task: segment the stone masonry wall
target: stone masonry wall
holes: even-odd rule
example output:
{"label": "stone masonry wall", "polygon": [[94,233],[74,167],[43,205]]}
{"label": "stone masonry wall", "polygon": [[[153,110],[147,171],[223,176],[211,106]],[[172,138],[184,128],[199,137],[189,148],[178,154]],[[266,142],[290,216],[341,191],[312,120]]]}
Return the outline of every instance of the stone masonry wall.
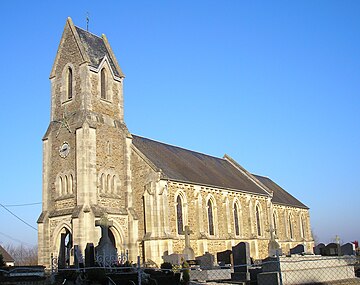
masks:
{"label": "stone masonry wall", "polygon": [[[52,92],[53,97],[52,100],[53,118],[58,120],[62,118],[66,106],[66,112],[69,114],[73,113],[81,109],[82,99],[80,95],[82,91],[81,88],[80,66],[83,62],[81,55],[74,37],[70,29],[68,28],[64,30],[64,36],[62,44],[62,49],[60,46],[58,58],[55,67],[55,83]],[[67,80],[66,71],[69,66],[72,68],[73,80],[73,98],[69,100],[66,95],[67,85]]]}
{"label": "stone masonry wall", "polygon": [[138,235],[141,240],[145,235],[144,207],[143,202],[143,197],[145,189],[145,186],[152,182],[154,182],[157,175],[155,171],[145,162],[143,158],[138,155],[134,150],[131,155],[131,162],[132,182],[133,204],[134,209],[137,214],[139,219],[138,228]]}
{"label": "stone masonry wall", "polygon": [[104,68],[107,70],[107,92],[108,98],[106,99],[101,98],[100,91],[100,72],[98,73],[92,72],[90,78],[91,88],[91,92],[92,110],[97,113],[105,115],[117,120],[123,121],[122,115],[123,95],[123,87],[121,81],[115,81],[112,76],[110,70],[110,68],[106,63]]}
{"label": "stone masonry wall", "polygon": [[[107,125],[108,124],[98,124],[97,133],[96,150],[97,148],[97,164],[96,166],[98,175],[97,179],[98,183],[97,185],[98,191],[98,201],[102,206],[107,207],[120,208],[125,209],[125,184],[124,184],[126,172],[124,159],[125,145],[125,135],[122,129]],[[105,175],[110,173],[119,177],[115,186],[116,189],[110,189],[106,194],[101,188],[101,174]]]}

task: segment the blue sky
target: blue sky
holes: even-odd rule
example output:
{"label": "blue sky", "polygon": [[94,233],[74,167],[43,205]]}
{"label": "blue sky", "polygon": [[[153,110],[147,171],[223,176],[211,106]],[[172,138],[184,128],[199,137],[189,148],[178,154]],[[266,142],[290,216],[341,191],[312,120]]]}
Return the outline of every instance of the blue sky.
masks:
{"label": "blue sky", "polygon": [[[2,205],[15,205],[41,202],[42,150],[42,138],[49,124],[50,94],[50,83],[48,79],[66,19],[70,15],[75,25],[86,28],[86,12],[90,15],[89,31],[98,35],[105,33],[126,76],[124,91],[126,124],[132,133],[219,157],[228,154],[251,172],[269,177],[310,207],[312,227],[320,242],[329,242],[337,235],[345,242],[360,239],[359,216],[360,107],[360,1],[187,1],[0,1],[1,66],[0,73],[1,112],[0,169]],[[0,244],[18,244],[33,245],[37,243],[37,232],[0,207]],[[34,227],[41,210],[40,204],[7,208]]]}

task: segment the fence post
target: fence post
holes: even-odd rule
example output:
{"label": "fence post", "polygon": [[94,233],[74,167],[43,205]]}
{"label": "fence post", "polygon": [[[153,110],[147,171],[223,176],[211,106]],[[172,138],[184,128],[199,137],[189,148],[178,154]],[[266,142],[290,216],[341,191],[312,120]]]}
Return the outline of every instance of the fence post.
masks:
{"label": "fence post", "polygon": [[279,252],[280,251],[276,250],[276,260],[278,264],[278,268],[279,276],[280,285],[283,285],[282,276],[280,262]]}
{"label": "fence post", "polygon": [[140,256],[137,256],[137,262],[138,276],[138,285],[141,285],[141,279],[140,264]]}
{"label": "fence post", "polygon": [[54,269],[53,258],[53,253],[51,253],[51,273],[54,273]]}

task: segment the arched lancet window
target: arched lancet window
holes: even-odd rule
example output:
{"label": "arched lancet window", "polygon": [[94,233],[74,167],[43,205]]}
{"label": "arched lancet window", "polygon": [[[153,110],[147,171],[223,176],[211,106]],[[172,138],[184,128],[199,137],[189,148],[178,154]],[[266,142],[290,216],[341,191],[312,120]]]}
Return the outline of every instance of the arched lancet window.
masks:
{"label": "arched lancet window", "polygon": [[235,231],[235,235],[240,235],[239,217],[239,211],[237,203],[234,203],[234,221]]}
{"label": "arched lancet window", "polygon": [[68,194],[68,179],[67,175],[65,175],[64,188],[64,194]]}
{"label": "arched lancet window", "polygon": [[257,204],[256,209],[256,218],[257,234],[259,236],[261,236],[261,219],[260,217],[261,215],[259,206]]}
{"label": "arched lancet window", "polygon": [[64,227],[61,231],[59,239],[59,249],[60,253],[59,255],[63,256],[65,259],[65,266],[68,267],[70,266],[71,251],[72,245],[73,247],[72,235],[68,229]]}
{"label": "arched lancet window", "polygon": [[273,213],[273,224],[274,228],[273,231],[274,229],[274,234],[277,235],[277,220],[276,215],[277,214]]}
{"label": "arched lancet window", "polygon": [[116,180],[116,176],[114,174],[111,179],[111,190],[109,190],[113,193],[117,192],[116,191],[115,187],[116,183],[115,178]]}
{"label": "arched lancet window", "polygon": [[289,227],[289,233],[290,239],[293,239],[293,228],[292,221],[292,217],[290,214],[288,219]]}
{"label": "arched lancet window", "polygon": [[73,190],[73,177],[70,173],[69,178],[69,182],[68,193],[72,194]]}
{"label": "arched lancet window", "polygon": [[179,194],[177,197],[176,213],[177,215],[177,232],[180,236],[180,234],[184,234],[184,230],[183,215],[183,205],[182,200]]}
{"label": "arched lancet window", "polygon": [[213,204],[211,200],[212,199],[209,199],[207,204],[208,210],[208,221],[209,231],[209,235],[214,235],[214,225],[213,208]]}
{"label": "arched lancet window", "polygon": [[301,214],[300,219],[300,233],[302,238],[305,238],[305,221],[303,216]]}
{"label": "arched lancet window", "polygon": [[73,73],[71,68],[69,66],[67,74],[67,99],[72,99],[73,93]]}
{"label": "arched lancet window", "polygon": [[101,71],[101,98],[103,99],[107,99],[106,88],[106,72],[104,67]]}
{"label": "arched lancet window", "polygon": [[63,195],[63,180],[61,176],[59,176],[58,184],[59,186],[59,195]]}
{"label": "arched lancet window", "polygon": [[111,177],[109,173],[107,176],[107,179],[106,188],[105,192],[111,192]]}
{"label": "arched lancet window", "polygon": [[101,176],[101,187],[100,192],[105,192],[106,186],[106,178],[104,173],[102,173]]}

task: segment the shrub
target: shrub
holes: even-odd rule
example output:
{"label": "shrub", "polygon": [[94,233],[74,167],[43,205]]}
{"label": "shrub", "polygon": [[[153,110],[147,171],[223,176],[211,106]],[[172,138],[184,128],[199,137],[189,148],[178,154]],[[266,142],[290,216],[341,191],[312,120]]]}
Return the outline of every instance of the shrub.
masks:
{"label": "shrub", "polygon": [[185,284],[189,284],[190,280],[189,265],[185,260],[182,265],[183,269],[182,270],[182,283]]}
{"label": "shrub", "polygon": [[161,264],[160,268],[163,269],[167,269],[172,270],[172,264],[169,262],[165,262]]}

